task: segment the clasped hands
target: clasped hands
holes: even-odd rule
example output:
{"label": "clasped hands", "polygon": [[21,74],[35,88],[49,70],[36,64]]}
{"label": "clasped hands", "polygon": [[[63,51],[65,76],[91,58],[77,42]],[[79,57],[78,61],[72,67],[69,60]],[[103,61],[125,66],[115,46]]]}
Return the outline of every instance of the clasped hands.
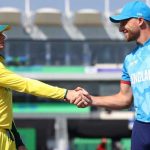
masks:
{"label": "clasped hands", "polygon": [[92,104],[92,100],[90,94],[84,89],[80,87],[75,88],[77,89],[72,90],[68,90],[68,92],[67,92],[65,101],[69,102],[73,104],[77,105],[77,107],[82,108],[89,106]]}

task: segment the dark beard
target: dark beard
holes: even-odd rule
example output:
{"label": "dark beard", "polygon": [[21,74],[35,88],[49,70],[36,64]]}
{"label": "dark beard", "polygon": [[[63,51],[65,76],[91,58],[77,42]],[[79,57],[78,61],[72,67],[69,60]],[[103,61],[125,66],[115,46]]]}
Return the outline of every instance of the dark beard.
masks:
{"label": "dark beard", "polygon": [[128,41],[126,42],[137,41],[138,38],[140,34],[138,33],[136,34],[131,32],[128,38],[128,39],[125,40]]}

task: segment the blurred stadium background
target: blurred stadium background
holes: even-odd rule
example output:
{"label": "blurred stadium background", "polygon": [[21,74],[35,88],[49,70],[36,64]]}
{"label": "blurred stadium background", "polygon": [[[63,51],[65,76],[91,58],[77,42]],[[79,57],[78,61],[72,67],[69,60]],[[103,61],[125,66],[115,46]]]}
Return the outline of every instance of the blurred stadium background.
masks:
{"label": "blurred stadium background", "polygon": [[[73,89],[78,86],[85,87],[92,95],[103,95],[112,94],[118,91],[121,72],[122,63],[126,54],[136,45],[132,42],[128,43],[125,42],[122,34],[118,32],[118,25],[111,24],[107,16],[113,14],[117,14],[120,10],[122,5],[130,0],[125,0],[119,1],[115,0],[111,1],[107,0],[49,0],[26,0],[22,1],[18,0],[11,1],[11,0],[0,1],[0,24],[10,24],[13,28],[6,33],[7,39],[5,49],[3,53],[5,57],[9,69],[21,75],[37,79],[54,85]],[[113,111],[94,107],[80,109],[75,106],[62,102],[40,98],[20,93],[14,92],[14,114],[16,123],[23,139],[29,150],[98,150],[98,145],[106,138],[106,150],[130,150],[130,137],[134,115],[132,110]],[[148,0],[144,2],[149,3]]]}

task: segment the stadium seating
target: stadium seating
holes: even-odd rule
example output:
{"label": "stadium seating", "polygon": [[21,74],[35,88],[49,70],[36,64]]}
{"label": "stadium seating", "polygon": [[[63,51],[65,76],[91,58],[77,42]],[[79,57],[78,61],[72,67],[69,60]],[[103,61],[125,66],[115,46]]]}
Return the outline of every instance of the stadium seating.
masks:
{"label": "stadium seating", "polygon": [[21,17],[21,12],[16,8],[8,7],[4,7],[0,9],[0,19],[2,23],[11,24],[16,25],[20,25]]}
{"label": "stadium seating", "polygon": [[61,12],[59,10],[52,8],[54,9],[50,8],[43,8],[36,11],[35,21],[35,24],[40,25],[50,25],[61,26]]}
{"label": "stadium seating", "polygon": [[9,39],[29,39],[30,37],[25,31],[23,26],[22,23],[22,15],[20,10],[16,8],[12,7],[2,7],[0,10],[0,22],[3,24],[10,24],[12,26],[12,30],[11,30],[8,32],[6,34]]}
{"label": "stadium seating", "polygon": [[101,15],[99,11],[91,9],[82,9],[80,10],[75,13],[74,24],[78,26],[89,26],[93,25],[94,26],[98,26],[102,25],[102,23],[100,19]]}
{"label": "stadium seating", "polygon": [[81,32],[85,37],[87,39],[109,39],[109,36],[105,30],[104,27],[103,17],[104,17],[99,11],[91,9],[82,9],[80,10],[76,12],[75,12],[73,21],[74,25],[76,25]]}
{"label": "stadium seating", "polygon": [[66,38],[68,39],[69,37],[63,27],[62,24],[61,17],[62,19],[62,14],[59,10],[50,8],[44,8],[37,10],[35,13],[34,18],[33,16],[34,21],[33,21],[35,26],[37,26],[40,31],[45,35],[46,39],[66,39]]}

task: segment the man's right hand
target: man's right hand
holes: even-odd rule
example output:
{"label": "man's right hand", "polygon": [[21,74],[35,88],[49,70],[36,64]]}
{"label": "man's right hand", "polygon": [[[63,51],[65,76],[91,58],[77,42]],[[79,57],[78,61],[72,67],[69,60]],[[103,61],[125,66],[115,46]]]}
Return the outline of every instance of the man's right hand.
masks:
{"label": "man's right hand", "polygon": [[79,107],[83,108],[89,106],[91,103],[90,97],[88,92],[83,89],[77,89],[77,88],[74,90],[68,90],[67,94],[66,95],[66,100],[71,103],[77,105]]}
{"label": "man's right hand", "polygon": [[68,90],[65,98],[66,100],[67,101],[73,104],[78,101],[81,101],[82,99],[82,94],[81,93],[74,90]]}
{"label": "man's right hand", "polygon": [[78,103],[78,105],[76,106],[83,108],[89,106],[91,106],[92,102],[91,96],[84,88],[78,87],[74,90],[77,91],[81,93],[82,93],[82,100],[84,101],[84,105],[83,103]]}

